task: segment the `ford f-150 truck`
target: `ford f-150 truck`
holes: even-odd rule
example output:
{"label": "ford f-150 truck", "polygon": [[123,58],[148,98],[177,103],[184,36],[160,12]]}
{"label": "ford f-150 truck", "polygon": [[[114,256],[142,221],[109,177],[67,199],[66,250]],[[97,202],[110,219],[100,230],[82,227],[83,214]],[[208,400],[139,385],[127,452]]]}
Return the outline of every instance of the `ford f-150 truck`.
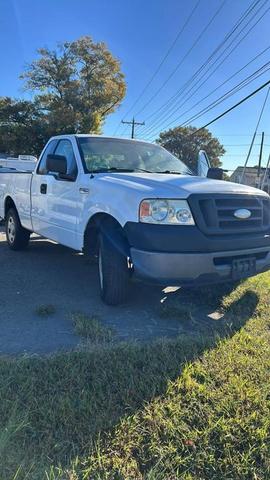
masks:
{"label": "ford f-150 truck", "polygon": [[79,251],[98,257],[99,279],[102,299],[109,304],[117,304],[124,301],[132,278],[139,278],[145,281],[162,285],[187,286],[237,280],[270,269],[270,197],[263,191],[237,184],[194,175],[184,163],[160,146],[142,141],[87,135],[62,135],[49,139],[33,172],[0,168],[0,217],[5,220],[7,241],[11,249],[18,250],[26,247],[32,232]]}

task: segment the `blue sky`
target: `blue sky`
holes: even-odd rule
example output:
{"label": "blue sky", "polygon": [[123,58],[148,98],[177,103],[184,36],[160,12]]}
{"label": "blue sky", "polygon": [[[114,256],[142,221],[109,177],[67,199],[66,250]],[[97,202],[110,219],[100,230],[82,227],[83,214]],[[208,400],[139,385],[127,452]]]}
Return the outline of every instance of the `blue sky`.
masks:
{"label": "blue sky", "polygon": [[[0,86],[0,95],[14,96],[18,97],[27,96],[22,90],[22,83],[18,77],[27,62],[31,62],[36,56],[36,49],[43,46],[54,48],[58,41],[73,40],[83,35],[90,35],[97,41],[105,41],[114,55],[120,59],[127,83],[127,96],[119,110],[108,118],[104,127],[104,134],[112,135],[122,118],[130,119],[133,114],[138,114],[138,121],[146,121],[145,129],[139,128],[137,132],[139,139],[151,135],[152,140],[157,137],[160,129],[165,128],[170,121],[165,121],[168,112],[163,113],[163,120],[153,113],[189,79],[229,31],[247,7],[251,4],[251,0],[226,0],[224,4],[222,0],[201,0],[190,22],[178,40],[158,74],[135,107],[127,114],[171,45],[197,1],[165,0],[75,0],[0,0],[0,63],[1,67]],[[171,126],[180,124],[191,115],[210,103],[269,60],[270,50],[206,100],[187,115],[181,115],[264,49],[270,45],[269,32],[270,9],[264,17],[205,84],[202,88],[198,90],[172,118],[180,117]],[[232,169],[244,161],[266,91],[266,89],[230,114],[212,125],[209,129],[224,143],[227,153],[223,160],[225,167]],[[264,75],[223,103],[193,123],[196,127],[200,127],[227,108],[270,78],[270,72]],[[263,129],[266,135],[264,158],[265,163],[270,150],[270,96],[259,129],[256,144],[250,164],[257,164],[260,134]],[[221,10],[190,54],[186,54],[214,12],[222,6]],[[185,59],[176,73],[159,93],[155,94],[180,61],[186,55]],[[269,0],[260,0],[261,14],[270,6]],[[117,130],[117,135],[129,135],[129,129],[122,126]],[[154,96],[146,108],[142,108]]]}

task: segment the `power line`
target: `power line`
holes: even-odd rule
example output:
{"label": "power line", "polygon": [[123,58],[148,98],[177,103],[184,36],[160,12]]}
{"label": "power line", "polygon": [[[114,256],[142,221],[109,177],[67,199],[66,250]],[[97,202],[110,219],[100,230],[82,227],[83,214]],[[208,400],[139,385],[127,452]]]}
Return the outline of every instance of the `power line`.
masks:
{"label": "power line", "polygon": [[[243,67],[236,72],[228,78],[217,87],[213,90],[207,95],[194,104],[193,103],[192,107],[187,110],[181,115],[168,124],[167,124],[165,128],[167,128],[180,118],[181,118],[181,116],[193,109],[195,106],[199,105],[203,101],[214,93],[227,83],[239,73],[248,66],[252,63],[264,53],[268,50],[270,49],[270,46],[265,49],[259,54],[250,61]],[[209,106],[214,104],[218,101],[216,99],[216,101],[205,107],[196,114],[191,117],[180,125],[181,126],[192,120],[199,117],[199,113],[207,111]],[[238,86],[240,85],[250,77],[245,77],[247,78],[243,80],[236,86],[228,92],[219,98],[219,99],[222,98]],[[149,133],[150,134],[153,130],[150,130]],[[259,72],[260,69],[256,71]],[[253,73],[254,76],[256,72]],[[261,69],[263,68],[262,66]]]}
{"label": "power line", "polygon": [[[143,132],[149,135],[154,129],[159,124],[166,119],[168,120],[171,116],[189,100],[206,82],[224,62],[246,37],[251,31],[255,27],[270,8],[270,6],[250,28],[245,34],[238,42],[236,46],[233,47],[225,57],[221,61],[205,80],[203,81],[195,91],[191,92],[205,75],[226,52],[226,51],[235,41],[238,37],[249,24],[261,10],[262,6],[258,11],[256,11],[248,22],[240,31],[237,35],[226,48],[219,56],[209,68],[205,71],[197,82],[188,90],[186,94],[192,92],[189,97],[180,105],[174,105],[168,109],[166,111],[161,117],[159,116],[157,121],[150,127]],[[175,100],[177,96],[181,95],[181,88],[172,98]],[[233,74],[230,78],[226,80],[223,84],[225,83],[235,76],[237,74]],[[208,95],[209,97],[216,90],[222,86],[222,83],[220,86]],[[186,87],[188,82],[187,82],[182,89],[182,94]],[[168,126],[176,121],[179,117],[178,116],[176,120],[175,118]],[[230,36],[230,34],[227,34],[227,41]],[[265,0],[263,6],[265,5],[268,0]],[[258,56],[266,52],[262,51]],[[205,61],[204,66],[208,65]],[[256,59],[254,58],[250,63]],[[243,69],[249,65],[247,64]],[[164,107],[165,109],[166,104],[165,102]],[[241,69],[237,72],[240,73]],[[145,118],[148,119],[152,116]],[[234,27],[234,31],[237,29]],[[203,100],[201,100],[197,103],[199,103]],[[187,113],[188,110],[183,113]],[[179,104],[179,99],[177,103]],[[245,15],[247,15],[246,11]],[[241,24],[240,22],[238,26]],[[242,20],[243,22],[243,15]],[[248,13],[249,14],[251,10]]]}
{"label": "power line", "polygon": [[196,114],[184,121],[180,126],[186,125],[192,121],[196,120],[206,113],[207,113],[215,107],[232,96],[243,88],[250,84],[253,81],[263,75],[269,70],[270,66],[270,61],[269,61],[257,70],[247,77],[240,82],[234,87],[210,104]]}
{"label": "power line", "polygon": [[[226,43],[233,34],[248,16],[261,0],[254,0],[251,4],[246,10],[240,17],[237,21],[232,30],[230,30],[219,45],[215,48],[211,54],[207,59],[191,77],[185,82],[183,86],[178,89],[174,95],[173,95],[162,105],[154,112],[147,117],[146,116],[146,121],[147,120],[158,114],[160,119],[160,113],[164,108],[168,113],[168,107],[171,109],[170,105],[175,105],[175,101],[177,97],[181,96],[185,90],[198,76],[204,68],[208,65],[215,55]],[[203,76],[206,74],[204,72]],[[254,18],[254,14],[252,18]],[[256,11],[255,16],[257,12]]]}
{"label": "power line", "polygon": [[209,21],[200,33],[189,49],[184,56],[183,56],[174,69],[171,73],[165,80],[156,92],[151,97],[141,108],[141,109],[136,112],[136,115],[140,114],[152,101],[160,92],[169,81],[175,74],[182,64],[190,54],[199,42],[208,29],[220,12],[224,6],[227,0],[223,0],[221,4],[216,11]]}
{"label": "power line", "polygon": [[[223,40],[214,50],[208,58],[186,83],[166,102],[153,113],[145,118],[148,119],[156,115],[157,119],[154,123],[145,129],[142,127],[141,135],[145,136],[146,132],[150,136],[158,124],[162,124],[163,119],[167,118],[167,120],[193,96],[206,82],[231,54],[257,24],[265,14],[266,12],[258,19],[238,42],[236,46],[230,50],[228,54],[220,61],[216,67],[202,83],[202,79],[207,73],[219,60],[226,52],[258,14],[259,12],[268,0],[264,0],[263,5],[260,5],[261,0],[255,0],[241,16],[234,26],[232,30],[229,31]],[[237,30],[241,24],[246,20],[251,13],[259,4],[260,8],[256,11],[244,26],[237,34],[222,53],[216,58],[214,62],[212,61],[216,53],[223,48],[223,47],[230,38]],[[185,95],[186,97],[191,92],[192,92],[185,101],[178,107],[181,96],[187,88],[198,76],[210,62],[210,65],[205,72],[202,73],[194,85],[189,88]],[[157,113],[164,109],[167,109],[161,116]],[[201,82],[195,92],[192,91],[200,81]],[[215,91],[223,85],[221,85],[208,95],[206,97],[210,96]],[[229,78],[223,84],[232,78],[238,73],[236,73]],[[179,97],[177,103],[175,104],[176,97]],[[266,52],[262,51],[258,56]],[[241,68],[245,69],[247,65]],[[201,99],[197,104],[201,103]],[[185,113],[190,110],[189,108]],[[240,70],[237,72],[240,73],[241,69]],[[254,58],[251,62],[255,60]]]}
{"label": "power line", "polygon": [[[250,145],[251,144],[223,144],[224,147],[246,147]],[[253,145],[255,146],[260,146],[260,143],[256,143],[256,144]],[[264,144],[264,146],[269,147],[270,147],[270,144]]]}
{"label": "power line", "polygon": [[[173,119],[170,123],[166,124],[166,128],[167,128],[171,125],[177,121],[183,116],[194,108],[205,100],[212,95],[223,86],[231,80],[241,72],[255,61],[267,51],[270,49],[270,46],[266,48],[252,59],[246,64],[223,82],[204,97],[202,98],[181,114]],[[206,83],[206,81],[213,75],[209,75],[205,81],[186,99],[186,101],[181,104],[179,108],[180,108]],[[172,115],[172,114],[166,119],[168,120]],[[217,69],[217,68],[212,72],[213,74]],[[176,111],[174,110],[173,114]]]}
{"label": "power line", "polygon": [[189,135],[192,136],[207,127],[214,123],[221,118],[245,102],[250,98],[255,95],[264,88],[270,84],[270,80],[269,80],[255,90],[245,97],[228,109],[216,117],[212,120],[201,127],[194,132]]}
{"label": "power line", "polygon": [[189,118],[179,126],[186,126],[192,122],[196,120],[210,111],[214,108],[228,99],[236,93],[244,88],[255,80],[269,71],[270,67],[270,61],[269,61],[257,70],[247,77],[240,82],[228,91],[204,108]]}
{"label": "power line", "polygon": [[[227,134],[229,133],[224,134],[222,133],[218,135],[221,136],[225,136],[223,137],[227,136],[232,137],[232,136],[243,137],[250,137],[251,135],[251,133],[247,134],[246,132],[246,134],[238,133],[233,133]],[[270,136],[270,134],[265,134],[265,136]]]}
{"label": "power line", "polygon": [[[191,20],[200,3],[201,0],[197,0],[197,1],[191,12],[184,23],[180,30],[178,32],[173,42],[172,43],[156,69],[143,89],[132,105],[129,109],[124,116],[125,118],[132,111],[135,106],[139,101],[147,90],[161,69],[166,60],[175,46],[179,39]],[[122,122],[119,122],[119,123],[114,133],[114,135],[117,133],[118,129]]]}
{"label": "power line", "polygon": [[264,111],[269,94],[270,89],[268,88],[265,99],[264,100],[259,116],[255,129],[254,133],[250,146],[246,159],[244,167],[242,173],[240,183],[242,183],[244,178],[245,173],[249,158],[250,158],[251,153],[257,132],[262,116]]}
{"label": "power line", "polygon": [[159,72],[164,63],[173,49],[181,35],[187,26],[196,10],[201,0],[198,0],[192,10],[190,14],[186,20],[184,24],[178,33],[176,37],[165,55],[155,71],[146,85],[142,91],[128,111],[125,116],[126,116],[132,111],[134,107],[139,101],[156,76]]}

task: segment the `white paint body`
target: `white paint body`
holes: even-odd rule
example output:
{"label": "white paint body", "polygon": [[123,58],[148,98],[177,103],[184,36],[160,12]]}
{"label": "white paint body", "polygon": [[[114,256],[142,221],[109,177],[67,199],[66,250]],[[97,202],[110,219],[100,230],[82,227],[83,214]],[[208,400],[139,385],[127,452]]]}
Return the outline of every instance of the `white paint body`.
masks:
{"label": "white paint body", "polygon": [[[103,212],[111,215],[123,226],[128,222],[139,222],[139,206],[142,200],[148,198],[162,198],[187,199],[191,193],[231,193],[258,194],[267,196],[264,192],[243,185],[187,175],[160,174],[150,173],[98,173],[92,176],[84,171],[75,135],[63,135],[52,139],[69,139],[72,144],[78,168],[78,174],[75,182],[57,180],[52,174],[42,175],[37,173],[38,163],[33,165],[34,171],[27,173],[10,171],[4,168],[0,169],[0,217],[4,218],[5,201],[9,197],[14,201],[22,224],[26,228],[42,236],[79,251],[83,250],[84,235],[87,224],[93,215]],[[46,196],[40,193],[41,184],[47,184],[47,192]],[[21,168],[18,160],[18,170]]]}

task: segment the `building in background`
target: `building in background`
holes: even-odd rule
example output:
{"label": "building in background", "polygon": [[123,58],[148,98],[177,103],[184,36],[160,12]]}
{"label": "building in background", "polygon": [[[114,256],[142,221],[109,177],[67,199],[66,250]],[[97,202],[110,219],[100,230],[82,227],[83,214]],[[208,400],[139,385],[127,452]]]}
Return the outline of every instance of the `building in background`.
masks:
{"label": "building in background", "polygon": [[[266,167],[261,169],[260,179],[258,176],[258,167],[246,167],[244,176],[242,181],[242,176],[244,168],[243,166],[238,166],[235,170],[230,177],[230,181],[237,183],[242,183],[249,186],[257,188],[262,184],[265,175]],[[268,171],[266,176],[264,185],[263,190],[270,192],[270,181],[269,174],[270,176],[270,171]]]}

